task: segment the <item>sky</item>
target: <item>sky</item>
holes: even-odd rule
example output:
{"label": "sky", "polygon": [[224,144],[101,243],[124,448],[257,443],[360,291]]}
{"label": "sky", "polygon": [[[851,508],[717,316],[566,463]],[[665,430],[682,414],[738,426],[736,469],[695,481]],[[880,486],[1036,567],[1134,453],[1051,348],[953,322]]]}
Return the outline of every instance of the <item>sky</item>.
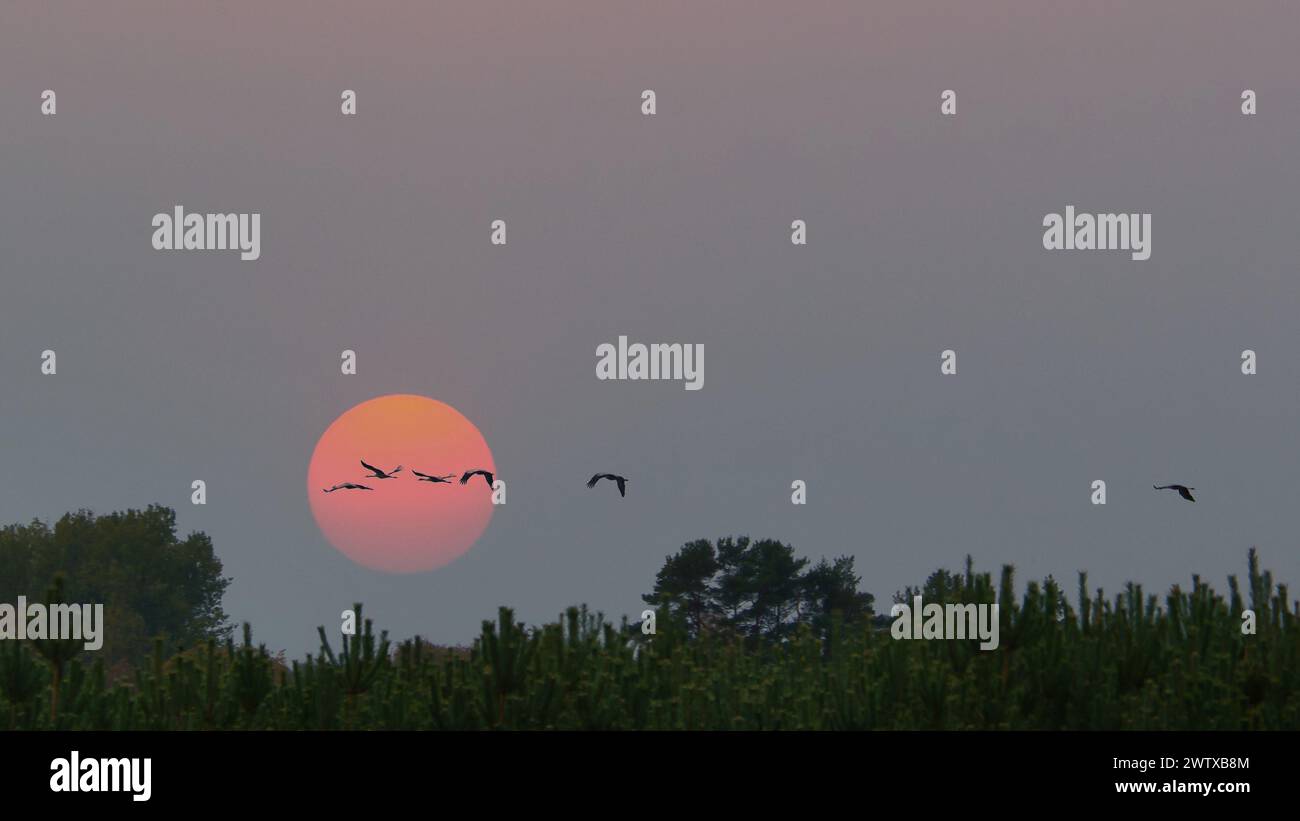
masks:
{"label": "sky", "polygon": [[[664,558],[690,540],[745,534],[784,540],[809,559],[850,554],[879,606],[938,567],[1015,565],[1020,582],[1052,574],[1072,592],[1079,569],[1111,594],[1130,579],[1157,593],[1198,573],[1221,590],[1254,545],[1280,581],[1300,583],[1297,279],[1295,269],[1300,5],[1286,2],[816,2],[474,3],[5,3],[0,21],[0,523],[53,520],[68,511],[174,506],[181,532],[206,531],[232,580],[225,609],[271,647],[303,654],[353,601],[392,635],[464,644],[502,604],[536,624],[582,602],[613,617],[638,614]],[[305,493],[308,461],[321,433],[354,404],[392,392],[424,395],[454,407],[481,431],[509,493],[474,548],[430,573],[391,575],[356,565],[321,536]],[[151,218],[180,204],[193,211],[261,213],[261,256],[153,250]],[[1044,250],[1042,218],[1071,204],[1081,211],[1152,214],[1152,255]],[[618,339],[703,345],[705,383],[598,381],[596,348]],[[629,476],[628,498],[584,487],[597,470]],[[1197,487],[1195,505],[1150,487],[1173,481]],[[357,116],[340,114],[341,90],[357,91]],[[508,244],[490,245],[492,220],[508,222]],[[792,220],[808,222],[808,245],[791,245]],[[57,91],[57,115],[40,115],[42,90]],[[41,375],[42,350],[57,351],[58,375]],[[357,374],[340,374],[341,350],[357,351]],[[193,479],[207,482],[207,505],[189,504]],[[1258,114],[1241,114],[1242,89],[1258,93]],[[940,374],[942,350],[957,351],[958,373]],[[957,91],[957,115],[939,113],[944,89]],[[1240,373],[1245,348],[1258,352],[1258,374]],[[790,504],[793,480],[807,482],[807,505]],[[657,113],[641,114],[642,90],[656,91]],[[1090,503],[1096,479],[1107,481],[1107,505]]]}

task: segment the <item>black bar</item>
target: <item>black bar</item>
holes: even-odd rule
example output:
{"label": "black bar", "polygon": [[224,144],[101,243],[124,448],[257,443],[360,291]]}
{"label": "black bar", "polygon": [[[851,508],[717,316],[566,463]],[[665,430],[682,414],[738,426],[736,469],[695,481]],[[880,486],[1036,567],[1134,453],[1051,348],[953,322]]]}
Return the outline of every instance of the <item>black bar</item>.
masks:
{"label": "black bar", "polygon": [[[1140,803],[1193,799],[1219,811],[1253,799],[1289,800],[1293,796],[1297,732],[932,732],[802,733],[316,732],[6,732],[0,757],[6,800],[51,807],[262,809],[371,807],[377,796],[441,806],[453,796],[484,788],[501,801],[526,800],[534,787],[553,800],[585,801],[602,790],[667,802],[686,789],[724,790],[738,801],[765,801],[777,794],[795,799],[861,802],[864,812],[891,796],[937,807],[974,800],[1023,809],[1025,799],[1040,797],[1069,802],[1058,806]],[[70,760],[75,750],[83,768],[87,759],[150,758],[150,795],[147,801],[134,801],[131,792],[53,792],[51,761]],[[1192,782],[1235,792],[1161,792]],[[1123,785],[1154,784],[1155,794],[1139,796],[1120,791]]]}

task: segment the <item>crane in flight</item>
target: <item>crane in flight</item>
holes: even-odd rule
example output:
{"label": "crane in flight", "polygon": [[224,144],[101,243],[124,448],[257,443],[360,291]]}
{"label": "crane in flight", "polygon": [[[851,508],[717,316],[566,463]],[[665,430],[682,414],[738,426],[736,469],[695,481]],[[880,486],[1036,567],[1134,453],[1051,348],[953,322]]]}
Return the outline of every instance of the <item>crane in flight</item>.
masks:
{"label": "crane in flight", "polygon": [[481,475],[485,477],[488,487],[492,489],[494,482],[494,475],[492,471],[481,469],[469,471],[464,472],[460,479],[460,485],[466,485],[471,478],[476,475]]}
{"label": "crane in flight", "polygon": [[366,477],[368,478],[387,479],[397,478],[394,475],[403,469],[401,465],[390,471],[384,471],[361,460],[362,466],[373,472]]}
{"label": "crane in flight", "polygon": [[600,479],[608,479],[614,481],[617,485],[621,496],[625,497],[626,493],[626,477],[608,473],[596,474],[586,483],[588,488],[593,488]]}
{"label": "crane in flight", "polygon": [[1196,489],[1190,487],[1178,484],[1172,484],[1164,486],[1153,486],[1153,488],[1158,490],[1165,489],[1169,489],[1176,490],[1182,498],[1191,502],[1196,501],[1190,492]]}
{"label": "crane in flight", "polygon": [[327,489],[323,489],[323,492],[328,493],[340,490],[374,490],[367,486],[349,482],[337,484],[332,487]]}
{"label": "crane in flight", "polygon": [[415,470],[410,471],[418,477],[417,481],[433,483],[449,483],[454,478],[455,474],[450,474],[442,476],[436,476],[425,474]]}

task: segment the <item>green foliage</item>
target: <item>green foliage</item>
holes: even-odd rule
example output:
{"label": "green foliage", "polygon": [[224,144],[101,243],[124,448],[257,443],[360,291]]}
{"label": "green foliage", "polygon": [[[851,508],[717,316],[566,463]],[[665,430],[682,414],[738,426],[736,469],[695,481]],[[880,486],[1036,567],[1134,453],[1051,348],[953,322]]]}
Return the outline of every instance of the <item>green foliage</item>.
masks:
{"label": "green foliage", "polygon": [[15,602],[18,596],[45,589],[61,574],[67,585],[61,595],[70,603],[104,603],[106,641],[100,653],[110,666],[119,661],[147,659],[154,638],[161,637],[169,644],[197,645],[209,638],[223,639],[230,629],[220,603],[230,580],[222,577],[222,567],[206,534],[192,533],[182,540],[177,537],[174,510],[154,505],[142,511],[132,510],[99,516],[84,510],[62,516],[52,528],[39,521],[0,528],[0,602]]}
{"label": "green foliage", "polygon": [[833,613],[837,612],[847,624],[858,624],[872,618],[873,596],[857,589],[861,581],[851,556],[842,556],[829,563],[824,559],[807,571],[808,559],[795,557],[793,547],[774,540],[751,541],[748,537],[718,539],[716,544],[701,539],[684,545],[676,555],[667,557],[657,576],[654,591],[641,597],[648,604],[664,607],[681,618],[689,635],[698,636],[705,632],[731,632],[752,640],[788,640],[802,623],[810,625],[817,636],[827,637]]}
{"label": "green foliage", "polygon": [[57,716],[49,710],[53,669],[37,660],[26,642],[0,642],[0,725],[13,728],[160,729],[1300,729],[1300,605],[1260,567],[1252,550],[1247,591],[1259,622],[1256,635],[1241,634],[1243,598],[1231,577],[1227,599],[1194,576],[1189,591],[1174,585],[1162,599],[1131,584],[1109,599],[1081,574],[1073,602],[1052,579],[1029,583],[1017,597],[1012,568],[1004,567],[998,585],[988,573],[936,573],[923,588],[928,602],[1000,603],[1001,645],[997,651],[978,650],[978,641],[899,641],[868,623],[850,625],[833,607],[822,636],[809,620],[794,625],[784,641],[753,642],[737,632],[707,630],[692,638],[689,610],[660,606],[657,633],[631,642],[629,633],[584,608],[569,608],[558,621],[529,629],[502,607],[495,621],[486,621],[471,649],[435,649],[417,637],[390,649],[385,633],[375,635],[369,621],[335,653],[321,630],[322,653],[286,668],[244,629],[242,644],[210,640],[165,659],[161,640],[129,680],[109,686],[102,663],[87,669],[74,659],[69,664]]}
{"label": "green foliage", "polygon": [[[45,660],[50,672],[50,715],[52,721],[57,721],[59,701],[65,669],[68,663],[82,653],[85,642],[80,638],[61,639],[52,637],[32,642],[35,652]],[[53,585],[46,591],[45,604],[51,609],[56,605],[66,602],[63,575],[57,575]],[[53,630],[53,624],[48,628]]]}
{"label": "green foliage", "polygon": [[[321,675],[332,677],[345,695],[345,727],[351,727],[356,711],[357,701],[368,693],[387,664],[389,644],[385,630],[376,643],[372,622],[366,619],[361,634],[355,634],[345,638],[341,652],[336,656],[330,647],[324,626],[318,628],[321,641]],[[362,605],[358,603],[352,608],[357,620],[362,620]]]}
{"label": "green foliage", "polygon": [[8,640],[0,643],[0,706],[5,707],[4,726],[12,730],[19,726],[32,726],[34,722],[31,713],[45,686],[45,680],[25,642]]}

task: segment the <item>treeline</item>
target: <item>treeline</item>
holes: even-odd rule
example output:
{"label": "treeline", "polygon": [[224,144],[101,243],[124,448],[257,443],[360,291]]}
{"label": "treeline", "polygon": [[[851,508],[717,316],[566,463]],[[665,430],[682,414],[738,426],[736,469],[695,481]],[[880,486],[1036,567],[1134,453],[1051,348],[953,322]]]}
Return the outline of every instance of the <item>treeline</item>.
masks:
{"label": "treeline", "polygon": [[[923,588],[927,601],[999,604],[1001,644],[997,651],[979,651],[978,640],[899,641],[865,621],[849,627],[833,607],[821,636],[809,617],[776,638],[754,641],[757,614],[730,628],[708,629],[698,608],[661,589],[653,637],[626,623],[616,626],[583,608],[570,608],[558,622],[528,629],[505,607],[466,651],[434,651],[418,637],[394,646],[365,619],[358,634],[333,647],[322,627],[320,652],[283,666],[243,628],[242,642],[212,640],[168,657],[159,641],[150,660],[133,670],[129,680],[110,685],[102,662],[72,661],[61,671],[17,641],[0,642],[0,727],[102,729],[1067,729],[1297,729],[1300,725],[1300,603],[1289,603],[1288,590],[1259,569],[1253,549],[1244,592],[1232,576],[1225,597],[1195,577],[1189,591],[1175,585],[1162,599],[1131,583],[1111,598],[1079,578],[1077,596],[1067,596],[1052,579],[1029,583],[1017,596],[1012,568],[1004,567],[997,584],[987,572],[935,573]],[[1247,607],[1256,613],[1256,633],[1244,636],[1242,613]]]}
{"label": "treeline", "polygon": [[20,595],[36,601],[62,577],[61,602],[105,604],[104,644],[99,653],[111,669],[149,658],[154,638],[161,637],[166,645],[196,645],[210,638],[221,640],[232,632],[221,602],[229,583],[209,537],[199,531],[179,539],[173,509],[152,505],[146,509],[99,515],[83,510],[64,515],[52,527],[36,519],[27,525],[15,524],[0,528],[0,602],[14,604]]}
{"label": "treeline", "polygon": [[656,579],[653,592],[642,597],[646,603],[665,608],[682,620],[688,636],[693,638],[705,633],[725,633],[745,637],[749,642],[787,639],[802,625],[808,625],[816,635],[826,636],[832,613],[838,613],[844,625],[853,626],[872,619],[874,596],[858,589],[861,581],[851,556],[842,556],[830,562],[824,558],[810,568],[810,559],[797,557],[793,547],[772,539],[752,540],[748,536],[720,538],[714,543],[704,539],[685,544],[675,555],[668,556]]}

